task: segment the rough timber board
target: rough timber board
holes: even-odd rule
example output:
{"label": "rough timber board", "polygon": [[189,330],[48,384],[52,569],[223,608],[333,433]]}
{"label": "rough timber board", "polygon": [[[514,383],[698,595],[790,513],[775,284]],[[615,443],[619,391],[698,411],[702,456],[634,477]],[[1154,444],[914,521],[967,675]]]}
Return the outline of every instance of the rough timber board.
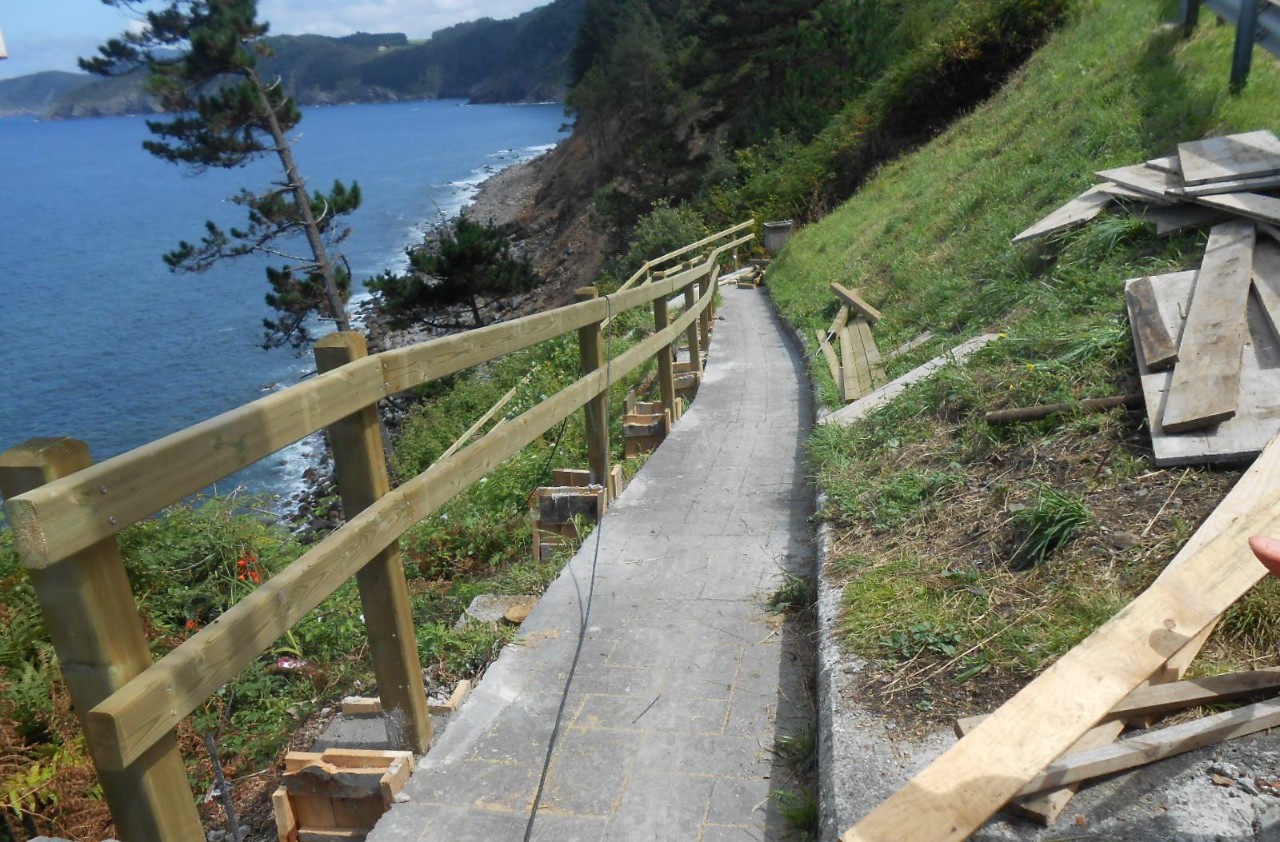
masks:
{"label": "rough timber board", "polygon": [[1280,531],[1280,445],[1272,444],[1265,451],[1193,536],[1199,552],[1179,552],[1162,576],[1129,605],[1057,661],[978,727],[842,836],[842,842],[945,842],[964,840],[1103,717],[1122,699],[1266,575],[1247,546],[1249,536]]}
{"label": "rough timber board", "polygon": [[[1249,333],[1242,358],[1241,399],[1237,416],[1208,430],[1179,434],[1167,434],[1160,425],[1159,420],[1172,372],[1150,372],[1140,354],[1137,359],[1146,404],[1155,464],[1159,467],[1214,463],[1238,463],[1255,457],[1280,429],[1280,343],[1271,332],[1257,303],[1251,299],[1247,312]],[[1165,325],[1176,340],[1180,337],[1183,319],[1195,280],[1195,271],[1151,277],[1152,287]]]}
{"label": "rough timber board", "polygon": [[1192,186],[1184,188],[1185,195],[1192,198],[1200,196],[1271,189],[1280,186],[1280,175],[1271,175],[1254,178],[1230,181],[1224,181]]}
{"label": "rough timber board", "polygon": [[1194,201],[1204,206],[1263,222],[1275,224],[1280,224],[1280,198],[1254,193],[1240,192],[1226,194],[1196,197]]}
{"label": "rough timber board", "polygon": [[1280,141],[1271,131],[1262,130],[1182,143],[1178,144],[1178,155],[1185,182],[1189,185],[1197,185],[1211,182],[1230,181],[1280,173]]}
{"label": "rough timber board", "polygon": [[1156,299],[1152,283],[1149,277],[1133,278],[1125,282],[1125,294],[1130,322],[1139,355],[1149,370],[1164,370],[1175,364],[1178,359],[1177,347],[1161,315]]}
{"label": "rough timber board", "polygon": [[1179,158],[1177,154],[1153,159],[1146,161],[1146,166],[1159,171],[1174,174],[1181,175],[1181,166]]}
{"label": "rough timber board", "polygon": [[1180,204],[1178,200],[1160,197],[1128,188],[1113,182],[1109,182],[1099,185],[1099,189],[1117,198],[1131,202],[1140,202],[1161,207],[1171,207]]}
{"label": "rough timber board", "polygon": [[1181,197],[1182,181],[1177,175],[1157,170],[1142,164],[1133,166],[1123,167],[1096,172],[1099,177],[1113,182],[1122,187],[1161,199],[1176,198]]}
{"label": "rough timber board", "polygon": [[1137,215],[1144,219],[1155,223],[1157,236],[1166,236],[1190,228],[1197,228],[1216,223],[1226,218],[1223,213],[1208,208],[1195,205],[1180,205],[1167,208],[1155,207],[1144,209]]}
{"label": "rough timber board", "polygon": [[1184,334],[1179,347],[1180,362],[1173,370],[1168,393],[1160,419],[1162,428],[1171,432],[1181,432],[1208,427],[1229,419],[1236,414],[1240,395],[1241,359],[1245,337],[1240,327],[1245,315],[1251,278],[1255,228],[1253,221],[1237,220],[1215,226],[1211,231],[1203,262],[1189,306]]}
{"label": "rough timber board", "polygon": [[1262,314],[1271,329],[1273,338],[1280,337],[1280,244],[1267,237],[1260,237],[1255,246],[1253,269],[1253,278],[1254,292],[1258,300]]}
{"label": "rough timber board", "polygon": [[1096,217],[1113,201],[1113,197],[1098,187],[1093,187],[1068,202],[1014,237],[1012,243],[1018,243],[1045,236],[1080,225]]}

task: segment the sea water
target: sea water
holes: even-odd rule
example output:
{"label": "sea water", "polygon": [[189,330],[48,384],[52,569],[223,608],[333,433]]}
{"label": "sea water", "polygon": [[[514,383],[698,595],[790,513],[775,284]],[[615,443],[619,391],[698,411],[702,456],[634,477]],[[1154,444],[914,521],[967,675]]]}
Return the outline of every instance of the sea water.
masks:
{"label": "sea water", "polygon": [[[140,145],[149,135],[143,117],[64,121],[0,118],[0,452],[35,436],[69,436],[87,441],[95,459],[101,461],[261,397],[315,373],[310,351],[262,350],[262,319],[273,314],[263,301],[268,288],[260,258],[224,262],[204,274],[172,274],[160,258],[182,240],[199,241],[206,218],[225,226],[245,224],[242,210],[227,200],[241,188],[260,190],[281,176],[271,161],[193,176],[146,153]],[[341,248],[352,268],[357,297],[367,276],[406,265],[405,248],[420,241],[429,226],[458,211],[488,174],[550,148],[559,138],[564,113],[560,105],[466,105],[456,100],[307,109],[294,137],[298,166],[313,189],[327,190],[335,179],[360,182],[364,205],[346,220],[353,232]],[[299,443],[220,485],[283,495],[294,489],[316,448],[315,440]]]}

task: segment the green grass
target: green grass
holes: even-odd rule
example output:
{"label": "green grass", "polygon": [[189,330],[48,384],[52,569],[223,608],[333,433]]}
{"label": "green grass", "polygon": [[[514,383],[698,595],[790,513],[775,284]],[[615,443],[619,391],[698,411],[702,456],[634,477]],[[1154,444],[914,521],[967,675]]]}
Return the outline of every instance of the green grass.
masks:
{"label": "green grass", "polygon": [[[1149,225],[1120,214],[1106,214],[1083,228],[1029,244],[1011,245],[1012,236],[1095,182],[1094,171],[1170,153],[1181,140],[1274,126],[1280,73],[1275,58],[1258,49],[1249,85],[1239,97],[1227,93],[1234,28],[1212,25],[1208,10],[1192,40],[1161,24],[1175,19],[1176,3],[1153,0],[1082,0],[1063,27],[1002,90],[923,148],[884,166],[850,201],[796,235],[770,268],[769,288],[784,315],[807,339],[830,322],[838,306],[827,285],[833,280],[856,288],[885,315],[875,329],[879,347],[889,349],[930,329],[939,336],[928,345],[888,365],[891,378],[980,331],[1004,334],[965,367],[946,370],[852,428],[819,427],[809,443],[809,468],[827,494],[826,512],[844,536],[834,570],[847,582],[842,630],[847,646],[892,669],[905,662],[929,663],[930,677],[966,680],[992,671],[1022,681],[1075,643],[1144,588],[1190,530],[1177,511],[1165,514],[1139,548],[1119,555],[1102,549],[1101,523],[1116,523],[1119,513],[1090,514],[1153,468],[1141,443],[1147,432],[1117,412],[993,428],[982,421],[985,411],[1132,392],[1135,369],[1121,289],[1126,278],[1197,266],[1203,250],[1204,231],[1158,239]],[[1225,620],[1220,645],[1274,650],[1280,639],[1280,587],[1251,593]],[[835,388],[817,357],[819,398],[835,407]],[[1209,474],[1192,473],[1182,493],[1214,480]]]}

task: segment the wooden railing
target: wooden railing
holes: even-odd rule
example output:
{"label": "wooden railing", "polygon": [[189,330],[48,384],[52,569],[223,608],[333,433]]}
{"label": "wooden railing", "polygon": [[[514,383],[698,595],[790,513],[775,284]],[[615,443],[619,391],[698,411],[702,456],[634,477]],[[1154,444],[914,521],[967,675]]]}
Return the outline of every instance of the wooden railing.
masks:
{"label": "wooden railing", "polygon": [[[1273,0],[1203,0],[1223,21],[1236,26],[1236,36],[1230,81],[1230,87],[1233,92],[1239,92],[1246,84],[1251,67],[1253,47],[1256,43],[1280,58],[1280,4]],[[1190,36],[1198,21],[1202,0],[1187,0],[1182,0],[1182,22],[1185,35]]]}
{"label": "wooden railing", "polygon": [[[0,455],[0,485],[22,562],[32,580],[119,834],[126,840],[180,842],[204,837],[174,734],[175,727],[351,577],[358,581],[377,683],[393,744],[422,754],[430,746],[431,729],[398,540],[403,533],[559,423],[584,409],[592,481],[607,485],[609,458],[607,392],[609,385],[656,356],[662,402],[674,412],[673,353],[680,335],[688,336],[694,360],[713,305],[720,255],[752,240],[749,234],[714,247],[700,264],[602,297],[585,287],[574,305],[368,357],[363,336],[344,332],[324,337],[315,347],[320,376],[96,465],[83,443],[70,439],[36,439]],[[168,506],[323,428],[328,428],[347,523],[158,661],[152,662],[115,535]],[[386,473],[376,401],[573,331],[579,332],[583,375],[576,382],[393,489]],[[602,326],[615,314],[643,306],[653,307],[655,332],[613,359],[606,361]],[[645,266],[727,239],[748,226],[746,222]],[[673,322],[668,317],[668,297],[683,293],[687,307]]]}

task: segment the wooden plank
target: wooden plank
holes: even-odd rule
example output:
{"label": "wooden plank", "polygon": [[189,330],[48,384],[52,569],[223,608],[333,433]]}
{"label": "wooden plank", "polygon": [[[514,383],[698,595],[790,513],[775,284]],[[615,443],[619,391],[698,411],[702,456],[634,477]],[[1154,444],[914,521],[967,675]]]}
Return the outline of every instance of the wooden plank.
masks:
{"label": "wooden plank", "polygon": [[[1240,402],[1236,416],[1208,430],[1176,434],[1166,433],[1160,425],[1160,417],[1172,372],[1149,372],[1139,354],[1137,361],[1147,408],[1155,465],[1164,467],[1193,464],[1242,462],[1254,459],[1280,428],[1280,416],[1276,405],[1280,390],[1280,343],[1265,322],[1255,297],[1251,295],[1247,316],[1248,332],[1245,351],[1242,356],[1241,395],[1247,398]],[[1184,314],[1188,309],[1196,273],[1188,272],[1152,277],[1153,287],[1166,324],[1176,342],[1183,331]]]}
{"label": "wooden plank", "polygon": [[1253,257],[1252,278],[1255,293],[1263,316],[1275,337],[1280,338],[1280,244],[1269,238],[1258,238]]}
{"label": "wooden plank", "polygon": [[1116,198],[1124,200],[1131,203],[1136,202],[1156,207],[1175,207],[1181,201],[1138,191],[1118,184],[1114,182],[1106,182],[1097,188]]}
{"label": "wooden plank", "polygon": [[1052,212],[1015,236],[1011,242],[1015,244],[1046,236],[1081,225],[1097,216],[1109,205],[1113,203],[1113,197],[1097,187],[1092,187]]}
{"label": "wooden plank", "polygon": [[1180,199],[1183,186],[1182,179],[1175,174],[1164,172],[1140,164],[1131,166],[1098,171],[1096,175],[1120,186],[1157,199]]}
{"label": "wooden plank", "polygon": [[819,420],[821,424],[833,423],[848,426],[863,418],[872,411],[886,404],[901,394],[913,384],[930,376],[947,365],[962,363],[979,350],[998,338],[999,334],[984,334],[967,341],[843,408],[829,414]]}
{"label": "wooden plank", "polygon": [[848,322],[850,317],[850,307],[846,304],[842,304],[839,308],[827,332],[828,336],[834,336],[838,335],[839,330],[845,326]]}
{"label": "wooden plank", "polygon": [[382,707],[381,700],[376,697],[365,698],[357,697],[349,697],[342,699],[340,707],[343,716],[374,716],[382,713]]}
{"label": "wooden plank", "polygon": [[918,347],[925,344],[934,338],[934,333],[930,330],[925,332],[895,348],[888,353],[885,358],[890,361],[906,354]]}
{"label": "wooden plank", "polygon": [[1181,175],[1181,163],[1178,154],[1151,159],[1146,162],[1146,166],[1159,171],[1167,173]]}
{"label": "wooden plank", "polygon": [[1184,333],[1179,348],[1180,363],[1174,368],[1161,418],[1162,430],[1175,433],[1211,426],[1233,417],[1237,411],[1245,333],[1243,329],[1251,278],[1255,228],[1251,221],[1238,220],[1220,224],[1212,229],[1202,266],[1193,293]]}
{"label": "wooden plank", "polygon": [[[1151,675],[1267,573],[1249,550],[1246,539],[1256,534],[1278,534],[1280,520],[1280,444],[1272,442],[1197,531],[1194,555],[1185,548],[1172,560],[1170,568],[1133,602],[1058,660],[983,723],[842,836],[842,842],[962,840],[978,829],[989,817],[1098,722],[1125,696]],[[1058,778],[1044,785],[1061,784]]]}
{"label": "wooden plank", "polygon": [[[356,575],[370,652],[387,727],[387,738],[393,748],[426,753],[433,737],[404,567],[398,545],[394,542],[360,569]],[[391,490],[377,405],[369,405],[329,426],[328,437],[344,514],[348,519],[371,506]],[[365,336],[356,332],[337,332],[321,338],[315,345],[316,368],[323,374],[368,356]]]}
{"label": "wooden plank", "polygon": [[860,296],[858,291],[849,289],[838,283],[832,282],[829,287],[840,299],[854,311],[861,315],[868,323],[873,325],[882,318],[882,313],[863,300]]}
{"label": "wooden plank", "polygon": [[1248,735],[1280,725],[1280,699],[1273,699],[1198,720],[1169,727],[1065,757],[1029,780],[1020,793],[1034,793],[1049,787],[1078,782],[1103,775],[1119,772],[1226,740]]}
{"label": "wooden plank", "polygon": [[99,751],[97,758],[103,769],[125,768],[236,674],[407,529],[448,502],[529,443],[574,414],[593,397],[606,391],[612,375],[613,382],[641,365],[695,322],[700,310],[710,302],[710,296],[665,328],[633,346],[612,361],[609,373],[602,369],[582,378],[448,459],[435,463],[423,473],[392,490],[272,578],[88,713],[85,727]]}
{"label": "wooden plank", "polygon": [[1214,182],[1185,188],[1185,195],[1191,198],[1240,192],[1252,192],[1280,187],[1280,175],[1272,175],[1263,177],[1230,181]]}
{"label": "wooden plank", "polygon": [[839,387],[842,381],[841,369],[841,365],[835,349],[827,339],[827,334],[819,328],[815,332],[820,349],[826,360],[833,379]]}
{"label": "wooden plank", "polygon": [[860,340],[864,355],[867,361],[870,375],[870,385],[874,386],[884,382],[887,378],[881,357],[869,324],[863,319],[857,319],[853,324],[854,336]]}
{"label": "wooden plank", "polygon": [[[1232,673],[1137,687],[1111,709],[1105,717],[1105,721],[1124,721],[1134,717],[1163,714],[1188,708],[1224,702],[1280,690],[1280,667]],[[963,737],[987,719],[987,714],[960,718],[955,724],[956,736]]]}
{"label": "wooden plank", "polygon": [[1155,296],[1150,277],[1141,277],[1126,281],[1124,287],[1130,322],[1136,346],[1148,369],[1154,371],[1170,368],[1178,361],[1178,350],[1162,318]]}
{"label": "wooden plank", "polygon": [[298,842],[298,826],[288,794],[284,787],[279,787],[272,793],[272,807],[278,835],[278,842]]}
{"label": "wooden plank", "polygon": [[[74,708],[84,728],[86,713],[151,665],[151,654],[116,539],[108,538],[79,551],[56,568],[41,568],[28,571]],[[99,768],[98,775],[119,836],[126,839],[201,839],[204,835],[175,736],[170,728],[157,733],[155,743],[131,768],[115,770]],[[84,469],[92,463],[87,445],[74,439],[33,439],[0,455],[0,495],[11,498]],[[91,754],[98,746],[90,735],[87,740]]]}
{"label": "wooden plank", "polygon": [[1239,192],[1219,195],[1198,196],[1193,199],[1199,205],[1266,223],[1280,224],[1280,198],[1250,192]]}
{"label": "wooden plank", "polygon": [[840,332],[842,371],[844,382],[843,397],[846,403],[857,399],[871,391],[870,371],[859,339],[855,338],[851,326],[846,325]]}
{"label": "wooden plank", "polygon": [[1184,230],[1202,227],[1222,221],[1227,218],[1223,213],[1199,205],[1185,204],[1173,207],[1144,209],[1140,214],[1141,218],[1155,223],[1157,236],[1168,236]]}
{"label": "wooden plank", "polygon": [[[1009,804],[1014,811],[1028,816],[1046,825],[1052,824],[1066,808],[1078,789],[1080,782],[1069,782],[1062,786],[1019,796]],[[1104,747],[1113,744],[1124,728],[1123,722],[1104,722],[1087,731],[1068,751],[1069,755]]]}
{"label": "wooden plank", "polygon": [[1213,182],[1234,181],[1280,173],[1280,140],[1269,129],[1203,139],[1178,144],[1178,158],[1186,185],[1199,185]]}

